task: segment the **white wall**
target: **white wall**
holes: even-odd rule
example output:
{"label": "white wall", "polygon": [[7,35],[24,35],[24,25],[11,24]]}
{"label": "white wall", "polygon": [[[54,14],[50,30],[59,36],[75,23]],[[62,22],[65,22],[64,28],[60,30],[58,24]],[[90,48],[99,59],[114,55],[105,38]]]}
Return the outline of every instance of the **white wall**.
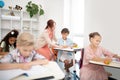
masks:
{"label": "white wall", "polygon": [[[120,37],[119,38],[120,30],[120,0],[85,0],[85,46],[89,44],[88,37],[89,33],[95,31],[99,32],[102,36],[103,37],[101,45],[110,51],[111,51],[115,53],[119,53],[120,55],[120,43],[119,45]],[[120,70],[118,69],[113,69],[109,68],[108,72],[109,71],[114,74],[112,75],[115,77],[119,80],[120,80],[120,75],[119,77]]]}
{"label": "white wall", "polygon": [[37,4],[41,4],[45,12],[45,14],[41,16],[40,17],[40,25],[39,23],[40,27],[37,29],[41,29],[39,30],[42,31],[46,25],[46,23],[48,19],[52,19],[55,20],[55,21],[57,25],[56,26],[56,30],[57,34],[59,35],[61,34],[58,34],[59,33],[60,33],[61,26],[63,25],[63,16],[64,12],[63,14],[64,9],[63,11],[64,4],[64,0],[4,0],[5,4],[4,8],[8,8],[8,6],[16,7],[15,6],[15,5],[19,5],[23,7],[23,10],[26,10],[26,7],[25,7],[28,2],[31,1]]}
{"label": "white wall", "polygon": [[[64,15],[64,0],[43,0],[44,1],[45,12],[47,13],[44,15],[44,18],[39,21],[45,23],[41,25],[41,28],[43,28],[43,26],[46,26],[46,23],[48,19],[52,19],[55,20],[56,23],[56,34],[58,38],[58,36],[60,36],[60,32],[63,25],[63,19],[64,19],[63,16]],[[43,16],[41,17],[42,18]],[[43,20],[44,19],[44,20]],[[44,21],[44,22],[43,21]]]}

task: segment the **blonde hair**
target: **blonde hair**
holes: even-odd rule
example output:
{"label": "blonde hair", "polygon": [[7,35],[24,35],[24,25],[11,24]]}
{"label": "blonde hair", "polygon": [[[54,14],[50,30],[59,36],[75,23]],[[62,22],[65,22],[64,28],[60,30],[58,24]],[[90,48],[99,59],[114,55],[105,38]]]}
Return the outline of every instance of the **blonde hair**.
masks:
{"label": "blonde hair", "polygon": [[17,43],[16,41],[17,45],[22,46],[34,46],[34,37],[31,33],[25,32],[21,33],[17,38]]}

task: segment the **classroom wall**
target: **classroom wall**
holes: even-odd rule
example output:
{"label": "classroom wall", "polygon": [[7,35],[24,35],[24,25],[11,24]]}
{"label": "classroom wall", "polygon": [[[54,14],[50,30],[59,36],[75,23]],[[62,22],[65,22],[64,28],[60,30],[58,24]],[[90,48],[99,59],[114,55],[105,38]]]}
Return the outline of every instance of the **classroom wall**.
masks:
{"label": "classroom wall", "polygon": [[[60,32],[63,25],[64,24],[63,21],[64,17],[63,19],[64,13],[64,0],[42,0],[44,1],[44,5],[46,10],[46,16],[45,14],[44,18],[47,22],[48,19],[52,19],[55,20],[56,24],[56,36],[57,38],[62,35],[60,33],[62,32]],[[42,23],[42,18],[41,21]],[[46,21],[45,24],[46,26]],[[43,26],[43,25],[42,24],[42,26]]]}
{"label": "classroom wall", "polygon": [[[85,0],[85,22],[84,20],[85,24],[85,31],[84,38],[85,36],[84,42],[85,40],[84,44],[85,46],[89,44],[89,41],[88,36],[90,32],[94,32],[95,31],[99,32],[102,36],[102,41],[101,45],[110,51],[116,53],[120,54],[120,47],[119,43],[120,39],[119,35],[120,33],[120,0]],[[120,80],[120,76],[119,75],[120,71],[119,69],[111,68],[107,68],[107,70],[111,72],[112,74],[113,72],[113,76],[117,78],[119,80]]]}
{"label": "classroom wall", "polygon": [[48,19],[52,19],[55,20],[56,24],[56,31],[58,35],[57,38],[60,34],[61,27],[63,24],[63,11],[64,7],[63,9],[64,5],[64,0],[4,0],[5,4],[4,8],[8,8],[8,6],[12,6],[15,7],[15,5],[19,5],[23,7],[23,10],[26,10],[26,7],[25,7],[27,3],[27,2],[31,1],[37,4],[41,4],[45,12],[45,14],[39,17],[40,22],[39,25],[41,27],[37,28],[41,30],[39,31],[42,32],[46,25],[46,23]]}

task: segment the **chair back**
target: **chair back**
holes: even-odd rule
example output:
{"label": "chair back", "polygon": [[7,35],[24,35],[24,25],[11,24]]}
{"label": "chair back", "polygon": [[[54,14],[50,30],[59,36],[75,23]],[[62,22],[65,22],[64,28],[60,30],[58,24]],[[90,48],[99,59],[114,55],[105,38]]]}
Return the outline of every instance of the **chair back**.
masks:
{"label": "chair back", "polygon": [[79,63],[79,68],[81,68],[83,64],[83,60],[84,52],[84,48],[82,48],[81,51],[81,57]]}

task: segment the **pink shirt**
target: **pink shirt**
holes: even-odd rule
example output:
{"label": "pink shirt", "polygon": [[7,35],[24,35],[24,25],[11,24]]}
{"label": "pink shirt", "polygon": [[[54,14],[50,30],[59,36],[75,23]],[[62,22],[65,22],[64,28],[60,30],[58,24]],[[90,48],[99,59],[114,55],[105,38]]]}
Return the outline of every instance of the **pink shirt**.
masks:
{"label": "pink shirt", "polygon": [[111,58],[112,58],[114,54],[105,49],[100,46],[99,45],[95,53],[94,54],[90,46],[89,46],[85,48],[84,58],[83,63],[83,65],[85,65],[89,64],[89,60],[90,60],[94,57],[100,57],[107,56]]}
{"label": "pink shirt", "polygon": [[108,76],[103,66],[92,64],[89,63],[90,60],[94,57],[103,57],[104,56],[113,57],[114,54],[108,51],[100,46],[99,45],[95,53],[93,52],[90,46],[89,46],[85,48],[83,60],[83,65],[81,69],[80,70],[80,80],[103,80],[108,79]]}

